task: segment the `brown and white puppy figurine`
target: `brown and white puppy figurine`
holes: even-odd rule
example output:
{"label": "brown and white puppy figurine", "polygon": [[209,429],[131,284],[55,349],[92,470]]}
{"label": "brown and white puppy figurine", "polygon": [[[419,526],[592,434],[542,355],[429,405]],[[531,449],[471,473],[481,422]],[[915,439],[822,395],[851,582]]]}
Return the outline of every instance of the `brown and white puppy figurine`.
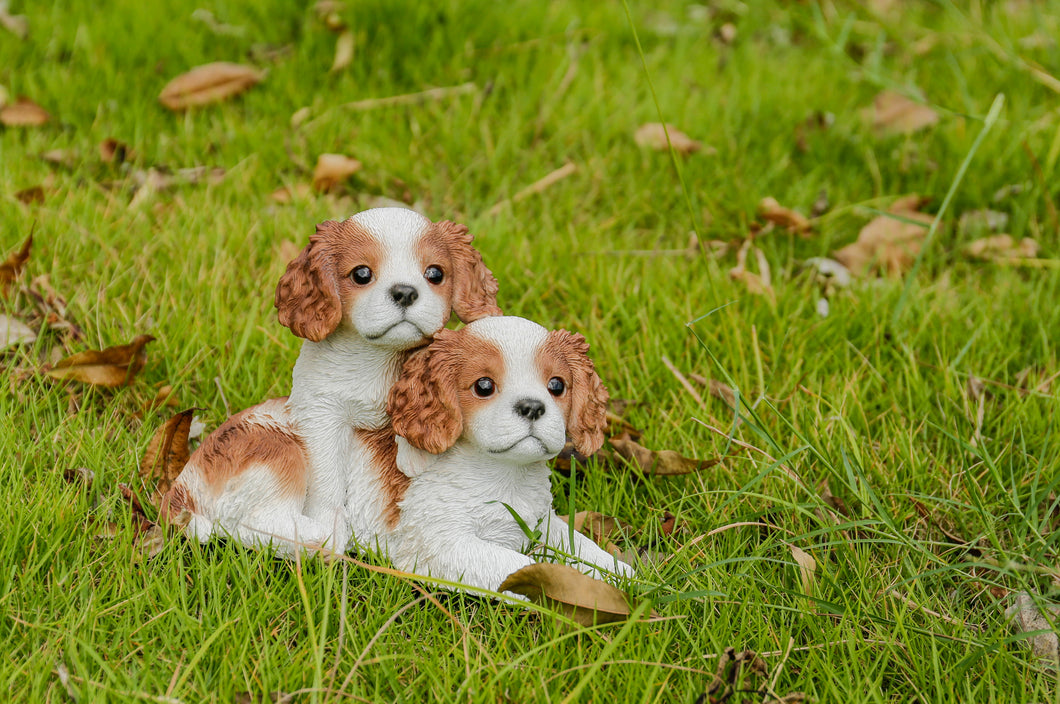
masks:
{"label": "brown and white puppy figurine", "polygon": [[388,510],[408,480],[394,470],[377,472],[379,465],[392,467],[393,443],[385,408],[388,393],[410,351],[427,343],[445,325],[453,311],[465,322],[500,313],[496,305],[497,282],[474,248],[466,227],[446,221],[435,223],[413,211],[400,208],[379,208],[361,212],[344,221],[324,221],[279,281],[275,299],[280,322],[305,340],[293,371],[291,396],[267,401],[228,418],[194,453],[162,503],[162,515],[174,515],[185,509],[193,515],[187,531],[204,542],[218,532],[251,546],[270,545],[280,554],[293,555],[298,549],[345,551],[352,532],[366,545],[395,525],[396,511]]}
{"label": "brown and white puppy figurine", "polygon": [[539,530],[545,545],[580,559],[579,569],[595,576],[606,570],[630,577],[634,571],[558,518],[553,509],[548,461],[562,450],[568,433],[578,451],[589,456],[603,445],[608,395],[587,355],[588,345],[582,336],[562,330],[551,331],[519,317],[488,317],[472,323],[457,331],[441,330],[429,347],[412,355],[390,393],[388,408],[397,437],[397,468],[411,480],[400,502],[397,526],[387,539],[388,551],[396,568],[496,591],[506,576],[534,561],[525,554],[529,540],[505,504],[530,527]]}

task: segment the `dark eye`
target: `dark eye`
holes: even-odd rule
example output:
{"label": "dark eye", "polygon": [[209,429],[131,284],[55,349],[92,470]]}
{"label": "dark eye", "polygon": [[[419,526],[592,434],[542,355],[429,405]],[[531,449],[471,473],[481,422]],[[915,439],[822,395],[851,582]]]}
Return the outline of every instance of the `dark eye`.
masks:
{"label": "dark eye", "polygon": [[488,377],[482,377],[475,382],[472,388],[475,395],[480,398],[486,398],[492,395],[495,391],[495,385],[492,379]]}
{"label": "dark eye", "polygon": [[430,283],[434,285],[441,284],[444,279],[444,272],[438,266],[432,265],[427,267],[424,273],[424,278]]}
{"label": "dark eye", "polygon": [[558,377],[553,377],[548,381],[547,388],[550,394],[556,397],[561,396],[564,392],[566,387],[564,381]]}
{"label": "dark eye", "polygon": [[365,285],[371,282],[373,278],[372,270],[367,266],[362,265],[353,269],[350,276],[355,283],[359,285]]}

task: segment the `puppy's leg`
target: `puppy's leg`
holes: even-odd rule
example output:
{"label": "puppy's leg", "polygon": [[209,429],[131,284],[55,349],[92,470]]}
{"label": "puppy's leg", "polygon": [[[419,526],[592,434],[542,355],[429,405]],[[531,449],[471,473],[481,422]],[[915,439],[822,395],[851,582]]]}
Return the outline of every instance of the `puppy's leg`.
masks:
{"label": "puppy's leg", "polygon": [[321,552],[327,554],[343,552],[341,548],[335,550],[331,548],[332,532],[329,527],[318,523],[302,515],[288,512],[280,513],[271,512],[267,513],[255,512],[230,530],[231,534],[242,543],[255,548],[266,548],[283,557],[292,558],[299,553],[306,556]]}
{"label": "puppy's leg", "polygon": [[[583,572],[596,578],[602,578],[601,571],[612,572],[624,577],[634,577],[633,568],[604,550],[588,537],[577,531],[572,531],[567,523],[563,521],[552,511],[545,518],[545,542],[549,546],[570,554],[583,561],[572,565]],[[573,532],[573,544],[569,541]]]}
{"label": "puppy's leg", "polygon": [[[393,550],[392,561],[398,569],[453,582],[459,582],[470,586],[497,591],[504,579],[514,572],[533,563],[531,557],[483,540],[472,534],[452,538],[447,536],[444,544],[429,544],[419,541],[421,548],[417,549],[407,542]],[[512,597],[524,599],[518,595],[508,593]]]}

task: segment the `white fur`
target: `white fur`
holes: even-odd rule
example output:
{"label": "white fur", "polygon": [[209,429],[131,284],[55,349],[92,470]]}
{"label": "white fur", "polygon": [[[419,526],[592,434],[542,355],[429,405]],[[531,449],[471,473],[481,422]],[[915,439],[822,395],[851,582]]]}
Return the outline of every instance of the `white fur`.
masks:
{"label": "white fur", "polygon": [[[578,532],[573,532],[553,511],[548,461],[564,447],[566,429],[561,408],[547,390],[535,357],[547,334],[543,327],[519,317],[492,317],[468,324],[467,330],[498,345],[505,361],[505,377],[494,380],[498,389],[464,426],[463,436],[446,452],[433,456],[398,437],[398,468],[412,480],[400,505],[400,520],[386,541],[394,565],[399,569],[496,591],[507,575],[534,562],[525,552],[531,544],[505,503],[531,528],[538,530],[545,545],[583,560],[574,566],[595,577],[608,570],[632,577],[633,570]],[[515,412],[514,404],[524,398],[544,402],[545,413],[533,422]]]}
{"label": "white fur", "polygon": [[[377,208],[354,215],[352,219],[382,243],[383,263],[374,273],[374,281],[347,305],[338,328],[321,342],[304,341],[292,374],[292,390],[283,415],[273,420],[304,441],[307,458],[305,495],[293,494],[280,484],[267,466],[250,466],[215,496],[206,485],[201,469],[191,462],[178,479],[197,504],[188,531],[203,541],[219,531],[253,547],[271,544],[278,553],[288,555],[308,546],[344,552],[353,532],[362,544],[370,544],[386,529],[382,510],[386,503],[376,470],[370,463],[367,448],[356,438],[355,429],[377,429],[387,424],[385,409],[388,391],[398,375],[404,351],[424,343],[447,322],[451,305],[423,278],[423,265],[413,247],[432,222],[413,211],[401,208]],[[409,308],[401,308],[387,292],[395,283],[415,286],[420,297]]]}

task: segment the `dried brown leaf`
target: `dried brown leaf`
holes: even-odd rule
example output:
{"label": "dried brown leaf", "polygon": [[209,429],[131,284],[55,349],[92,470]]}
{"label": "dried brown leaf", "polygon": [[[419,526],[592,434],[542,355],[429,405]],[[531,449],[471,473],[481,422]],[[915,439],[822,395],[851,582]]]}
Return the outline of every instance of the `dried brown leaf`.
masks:
{"label": "dried brown leaf", "polygon": [[1,351],[13,346],[33,343],[37,339],[37,335],[29,326],[18,320],[0,313],[0,351]]}
{"label": "dried brown leaf", "polygon": [[42,185],[38,185],[23,189],[15,193],[15,198],[20,202],[26,205],[39,204],[44,202],[45,198],[45,190]]}
{"label": "dried brown leaf", "polygon": [[[631,527],[614,517],[605,515],[595,511],[581,511],[574,514],[574,529],[590,538],[599,545],[603,547],[610,543],[611,539],[622,535],[623,531],[628,531]],[[564,521],[568,521],[568,516],[560,516]]]}
{"label": "dried brown leaf", "polygon": [[26,97],[20,96],[15,102],[0,108],[0,124],[9,127],[19,127],[42,126],[51,120],[50,115],[38,104]]}
{"label": "dried brown leaf", "polygon": [[134,564],[152,559],[156,556],[163,550],[166,540],[165,530],[159,524],[151,524],[137,539],[135,549],[131,560]]}
{"label": "dried brown leaf", "polygon": [[156,338],[149,335],[140,335],[129,344],[110,347],[100,351],[90,350],[76,354],[59,361],[54,367],[45,373],[52,378],[63,380],[73,380],[98,386],[113,387],[129,384],[146,363],[145,345]]}
{"label": "dried brown leaf", "polygon": [[80,467],[64,470],[63,475],[64,480],[69,483],[75,483],[79,482],[89,486],[93,483],[95,476],[93,471],[84,467]]}
{"label": "dried brown leaf", "polygon": [[337,38],[334,59],[330,71],[333,72],[338,72],[348,67],[351,63],[353,59],[355,42],[353,32],[348,29],[343,29]]}
{"label": "dried brown leaf", "polygon": [[872,107],[865,110],[871,119],[874,130],[880,135],[901,134],[909,134],[935,124],[939,118],[937,112],[925,104],[913,101],[904,95],[892,91],[886,90],[875,96]]}
{"label": "dried brown leaf", "polygon": [[668,450],[656,451],[646,448],[633,440],[625,434],[610,438],[610,443],[616,454],[625,460],[635,468],[647,475],[660,476],[670,476],[687,474],[707,469],[720,463],[721,459],[702,460],[685,457],[674,451]]}
{"label": "dried brown leaf", "polygon": [[264,73],[250,66],[225,62],[216,62],[197,67],[173,79],[164,87],[159,96],[160,103],[171,110],[180,111],[225,100],[245,91],[263,80]]}
{"label": "dried brown leaf", "polygon": [[314,171],[313,186],[317,191],[326,192],[331,190],[337,185],[355,173],[361,170],[362,166],[361,162],[341,154],[332,154],[326,153],[320,155]]}
{"label": "dried brown leaf", "polygon": [[804,593],[808,596],[812,596],[815,577],[817,566],[816,560],[809,554],[794,545],[789,545],[791,553],[798,567],[801,586]]}
{"label": "dried brown leaf", "polygon": [[1011,235],[1005,234],[1000,234],[979,239],[967,244],[963,249],[964,254],[970,258],[991,261],[1001,261],[1011,259],[1035,258],[1040,250],[1039,244],[1032,238],[1023,238],[1017,243]]}
{"label": "dried brown leaf", "polygon": [[1036,603],[1042,600],[1026,592],[1020,592],[1015,595],[1014,603],[1006,609],[1005,616],[1012,621],[1013,628],[1020,634],[1042,631],[1046,632],[1030,636],[1020,641],[1029,648],[1036,657],[1048,661],[1055,666],[1060,664],[1060,643],[1057,636],[1060,631],[1060,605],[1045,604],[1046,616]]}
{"label": "dried brown leaf", "polygon": [[40,158],[46,162],[54,165],[69,169],[73,168],[77,165],[78,159],[77,153],[71,149],[54,149],[41,153]]}
{"label": "dried brown leaf", "polygon": [[19,250],[11,254],[0,266],[0,289],[5,297],[7,295],[10,285],[17,279],[30,255],[33,241],[32,231]]}
{"label": "dried brown leaf", "polygon": [[726,384],[716,379],[710,379],[708,383],[710,395],[724,402],[732,408],[736,408],[736,395],[734,390]]}
{"label": "dried brown leaf", "polygon": [[500,585],[499,590],[521,594],[535,603],[544,605],[567,616],[579,624],[586,626],[625,620],[630,615],[630,609],[624,593],[611,585],[588,576],[569,566],[549,563],[534,563],[511,574]]}
{"label": "dried brown leaf", "polygon": [[291,186],[283,186],[275,190],[270,194],[270,198],[276,202],[283,204],[288,204],[297,200],[304,200],[308,198],[313,194],[311,188],[308,184],[302,183]]}
{"label": "dried brown leaf", "polygon": [[925,200],[915,195],[901,198],[888,209],[894,217],[887,215],[878,216],[863,227],[854,243],[836,251],[833,256],[855,275],[863,275],[874,269],[878,269],[890,276],[899,276],[910,267],[918,254],[934,217],[917,211]]}
{"label": "dried brown leaf", "polygon": [[[581,465],[586,464],[589,458],[580,453],[574,446],[572,442],[568,441],[558,455],[553,459],[552,464],[553,468],[564,473],[570,473],[572,462],[576,462]],[[599,455],[603,453],[596,453]]]}
{"label": "dried brown leaf", "polygon": [[805,233],[811,229],[811,221],[800,212],[781,206],[777,200],[771,197],[766,197],[758,204],[758,215],[768,221],[795,233]]}
{"label": "dried brown leaf", "polygon": [[19,38],[23,40],[27,38],[29,31],[29,25],[28,20],[25,15],[13,15],[9,12],[7,0],[2,0],[0,3],[0,25]]}
{"label": "dried brown leaf", "polygon": [[634,134],[634,140],[639,146],[657,151],[668,151],[670,147],[667,141],[667,132],[669,133],[670,143],[677,154],[688,155],[700,151],[703,147],[702,143],[690,137],[672,125],[668,124],[654,122],[641,125]]}
{"label": "dried brown leaf", "polygon": [[190,408],[174,415],[156,431],[146,449],[140,464],[140,475],[146,484],[149,480],[157,480],[155,491],[152,495],[151,502],[157,507],[162,496],[167,492],[186,464],[190,455],[188,444],[189,433],[196,408]]}
{"label": "dried brown leaf", "polygon": [[107,138],[100,143],[99,148],[100,156],[103,162],[119,165],[136,159],[136,152],[122,142],[114,138]]}

